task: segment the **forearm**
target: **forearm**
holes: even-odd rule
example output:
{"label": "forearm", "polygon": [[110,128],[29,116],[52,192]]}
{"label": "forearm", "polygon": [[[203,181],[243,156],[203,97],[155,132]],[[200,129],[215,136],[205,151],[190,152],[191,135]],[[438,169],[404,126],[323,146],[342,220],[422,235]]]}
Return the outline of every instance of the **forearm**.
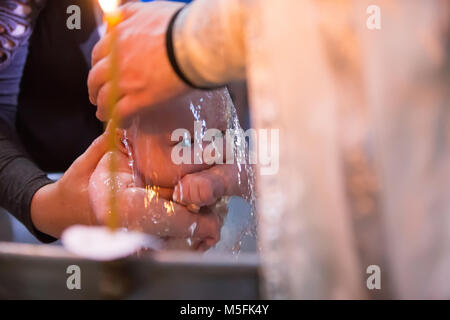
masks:
{"label": "forearm", "polygon": [[95,224],[92,218],[91,218],[88,210],[77,210],[71,207],[78,206],[78,203],[68,202],[66,201],[67,197],[62,194],[61,186],[56,182],[54,183],[48,184],[37,190],[32,199],[30,209],[30,214],[33,224],[37,230],[56,238],[59,238],[64,230],[68,227],[74,225],[91,225]]}
{"label": "forearm", "polygon": [[[15,122],[17,107],[17,101],[23,69],[26,61],[28,50],[27,39],[31,32],[32,21],[37,16],[38,8],[34,2],[29,19],[18,16],[15,12],[21,12],[17,9],[11,10],[13,4],[18,4],[18,1],[10,0],[2,3],[0,7],[0,24],[6,31],[0,35],[0,51],[3,55],[0,64],[0,206],[5,208],[27,227],[29,231],[42,241],[47,242],[53,241],[54,239],[39,231],[32,222],[30,210],[32,199],[37,190],[53,182],[29,159],[16,133]],[[21,34],[14,37],[9,32],[19,25],[23,26],[26,30]],[[6,48],[6,44],[13,44]]]}
{"label": "forearm", "polygon": [[53,182],[28,158],[18,143],[11,128],[2,121],[0,121],[0,206],[5,208],[27,227],[27,229],[43,242],[49,242],[54,240],[54,239],[39,231],[33,223],[30,210],[32,199],[37,190]]}
{"label": "forearm", "polygon": [[178,15],[173,28],[173,45],[176,62],[186,78],[195,85],[201,87],[214,87],[245,77],[245,24],[250,0],[197,0],[188,6]]}

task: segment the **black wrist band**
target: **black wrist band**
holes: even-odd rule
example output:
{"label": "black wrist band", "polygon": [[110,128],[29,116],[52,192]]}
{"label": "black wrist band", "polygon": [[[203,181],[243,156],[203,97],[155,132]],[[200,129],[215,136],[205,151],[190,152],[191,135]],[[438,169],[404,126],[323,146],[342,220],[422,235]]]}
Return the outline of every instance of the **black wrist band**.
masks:
{"label": "black wrist band", "polygon": [[173,32],[174,26],[176,19],[181,12],[186,6],[184,6],[177,11],[173,16],[170,21],[167,28],[166,35],[166,48],[168,59],[174,71],[177,75],[183,82],[189,86],[194,89],[203,90],[213,90],[218,88],[222,88],[224,86],[208,87],[204,87],[198,86],[191,82],[184,74],[178,64],[176,60],[175,51],[173,41]]}

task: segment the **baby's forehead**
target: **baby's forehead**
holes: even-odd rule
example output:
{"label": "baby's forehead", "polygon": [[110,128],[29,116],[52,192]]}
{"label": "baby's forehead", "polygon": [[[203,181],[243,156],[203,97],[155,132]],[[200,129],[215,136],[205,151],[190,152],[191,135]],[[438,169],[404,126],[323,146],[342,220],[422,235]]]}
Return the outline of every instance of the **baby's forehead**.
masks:
{"label": "baby's forehead", "polygon": [[193,135],[195,131],[199,130],[216,129],[222,131],[226,129],[228,122],[228,115],[231,101],[227,92],[220,91],[204,92],[194,91],[189,94],[160,104],[137,116],[130,127],[129,131],[134,133],[134,136],[139,135],[150,137],[157,137],[169,141],[173,132],[177,130],[183,130]]}

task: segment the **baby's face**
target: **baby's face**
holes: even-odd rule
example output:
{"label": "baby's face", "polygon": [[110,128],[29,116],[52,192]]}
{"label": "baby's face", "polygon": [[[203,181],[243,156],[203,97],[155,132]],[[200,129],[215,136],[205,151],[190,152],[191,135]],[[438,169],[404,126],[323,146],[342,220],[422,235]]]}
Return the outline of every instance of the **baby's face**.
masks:
{"label": "baby's face", "polygon": [[[174,187],[181,177],[189,173],[200,171],[209,167],[205,164],[193,164],[194,144],[198,145],[202,143],[199,139],[194,138],[194,121],[200,121],[205,125],[205,129],[215,128],[223,132],[227,127],[227,104],[231,102],[227,89],[208,92],[194,91],[160,105],[139,116],[127,131],[127,137],[134,155],[135,167],[144,179],[146,184],[170,188]],[[191,164],[175,164],[172,160],[172,152],[177,143],[191,144]],[[175,129],[187,129],[190,133],[190,142],[189,137],[183,142],[170,140]],[[207,145],[204,141],[203,148]]]}

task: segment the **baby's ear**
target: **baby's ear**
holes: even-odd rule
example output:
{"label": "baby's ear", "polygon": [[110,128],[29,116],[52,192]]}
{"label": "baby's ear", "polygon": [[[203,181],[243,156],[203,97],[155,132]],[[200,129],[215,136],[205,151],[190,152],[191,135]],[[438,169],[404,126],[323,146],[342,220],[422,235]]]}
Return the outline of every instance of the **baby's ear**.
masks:
{"label": "baby's ear", "polygon": [[119,151],[127,155],[128,155],[128,151],[127,146],[127,144],[129,148],[131,148],[130,143],[130,141],[126,138],[125,131],[122,129],[116,129],[115,142],[117,147]]}

